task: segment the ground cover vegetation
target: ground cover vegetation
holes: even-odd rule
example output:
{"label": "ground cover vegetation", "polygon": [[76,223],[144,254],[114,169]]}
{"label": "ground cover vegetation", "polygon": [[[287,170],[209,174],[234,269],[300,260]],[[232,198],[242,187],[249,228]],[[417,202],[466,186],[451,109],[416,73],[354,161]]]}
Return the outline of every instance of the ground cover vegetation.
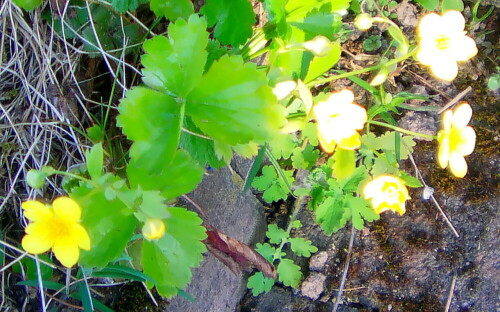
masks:
{"label": "ground cover vegetation", "polygon": [[[183,290],[192,279],[191,269],[199,265],[207,248],[234,266],[254,269],[247,283],[254,296],[270,290],[275,283],[297,288],[303,275],[290,253],[307,258],[318,250],[308,239],[294,236],[294,231],[303,225],[295,218],[302,205],[294,205],[285,228],[269,223],[265,242],[256,245],[255,251],[204,223],[202,210],[192,211],[179,206],[175,200],[196,188],[206,171],[229,165],[234,153],[254,160],[243,190],[252,187],[262,193],[262,200],[270,204],[291,198],[300,203],[305,202],[326,234],[330,235],[349,224],[358,230],[380,218],[380,213],[397,213],[404,219],[410,188],[424,187],[420,176],[401,169],[401,161],[411,160],[416,137],[436,141],[437,165],[460,179],[468,173],[467,158],[474,150],[477,133],[468,125],[473,113],[470,104],[461,101],[464,93],[440,107],[408,105],[411,100],[428,100],[427,95],[407,92],[391,93],[389,83],[411,64],[439,81],[452,82],[460,73],[461,66],[479,53],[475,42],[468,32],[462,1],[417,1],[428,13],[423,15],[412,34],[394,22],[391,10],[397,1],[303,0],[265,0],[257,3],[246,0],[169,1],[150,0],[70,1],[8,0],[2,4],[0,13],[15,12],[4,19],[2,39],[2,75],[12,82],[11,94],[2,94],[2,116],[7,117],[15,105],[30,105],[22,120],[9,120],[10,130],[2,144],[2,162],[9,157],[10,166],[2,208],[13,206],[15,220],[2,221],[2,271],[11,270],[24,278],[17,285],[38,288],[38,303],[44,311],[62,296],[87,310],[110,310],[93,295],[92,281],[105,278],[139,281],[167,299],[178,295],[193,299]],[[367,31],[379,26],[384,36],[367,35],[361,47],[375,57],[375,63],[350,71],[336,70],[353,32]],[[402,110],[432,110],[441,113],[441,127],[437,134],[420,133],[400,127],[396,119]],[[335,86],[335,81],[348,78],[364,91],[362,102],[354,90]],[[35,20],[46,27],[30,35],[27,20]],[[478,4],[473,9],[473,24],[486,19],[492,10],[478,17]],[[21,103],[14,81],[20,81],[27,94]],[[487,86],[498,89],[498,73],[490,78]],[[25,233],[10,234],[9,227],[22,225]],[[27,152],[21,155],[12,142],[18,142]],[[260,7],[264,12],[256,16],[255,7]],[[15,39],[23,34],[25,42]]]}

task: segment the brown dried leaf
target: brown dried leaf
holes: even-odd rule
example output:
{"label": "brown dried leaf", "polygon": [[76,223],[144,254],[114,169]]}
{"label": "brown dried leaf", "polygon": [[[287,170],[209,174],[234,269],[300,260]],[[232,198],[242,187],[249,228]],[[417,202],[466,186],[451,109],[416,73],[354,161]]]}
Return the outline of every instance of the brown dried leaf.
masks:
{"label": "brown dried leaf", "polygon": [[219,231],[215,228],[209,225],[205,225],[206,228],[207,238],[204,242],[210,252],[228,267],[236,275],[240,270],[243,271],[248,272],[255,268],[262,272],[266,276],[272,278],[276,278],[276,272],[274,266],[265,259],[264,257],[247,245]]}

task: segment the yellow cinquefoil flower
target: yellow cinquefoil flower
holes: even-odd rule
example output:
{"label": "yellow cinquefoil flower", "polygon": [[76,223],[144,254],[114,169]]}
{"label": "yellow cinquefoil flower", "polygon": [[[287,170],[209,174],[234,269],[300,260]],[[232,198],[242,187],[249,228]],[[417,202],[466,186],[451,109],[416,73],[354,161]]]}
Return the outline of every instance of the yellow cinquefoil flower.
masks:
{"label": "yellow cinquefoil flower", "polygon": [[165,225],[162,219],[147,219],[142,229],[142,232],[145,238],[149,240],[155,240],[160,238],[164,236],[165,232]]}
{"label": "yellow cinquefoil flower", "polygon": [[438,149],[438,163],[441,168],[445,168],[449,166],[450,171],[457,177],[461,178],[465,176],[467,172],[467,164],[464,157],[472,153],[475,146],[476,134],[473,128],[467,125],[471,119],[472,113],[472,108],[468,103],[464,103],[451,110],[447,110],[443,113],[441,123],[442,129],[438,132],[437,139],[439,144]]}
{"label": "yellow cinquefoil flower", "polygon": [[357,104],[353,103],[354,97],[352,91],[345,89],[338,92],[332,93],[326,101],[320,102],[314,106],[313,110],[317,120],[318,138],[321,146],[324,151],[328,153],[332,153],[337,145],[341,148],[348,150],[353,150],[360,147],[361,143],[359,133],[356,131],[363,128],[367,118],[367,114],[365,108]]}
{"label": "yellow cinquefoil flower", "polygon": [[451,10],[446,12],[441,16],[435,13],[431,13],[425,16],[420,22],[417,31],[419,38],[419,43],[420,47],[417,53],[416,58],[421,64],[430,66],[432,72],[436,77],[446,81],[451,81],[457,76],[458,70],[457,62],[467,61],[477,54],[477,48],[475,42],[471,37],[467,36],[464,30],[465,24],[465,20],[461,13],[455,10]]}
{"label": "yellow cinquefoil flower", "polygon": [[379,214],[385,211],[390,210],[397,212],[402,216],[405,212],[405,201],[410,199],[405,183],[399,178],[391,175],[382,175],[369,182],[363,189],[363,194],[366,199],[370,200],[372,207],[377,214]]}
{"label": "yellow cinquefoil flower", "polygon": [[59,197],[53,201],[52,207],[45,205],[38,201],[27,201],[21,204],[25,215],[31,222],[25,229],[26,234],[22,240],[22,246],[28,253],[35,254],[40,254],[52,249],[57,259],[65,266],[69,268],[76,264],[79,258],[79,248],[86,250],[90,250],[90,239],[86,230],[79,222],[81,215],[81,209],[77,202],[68,197]]}

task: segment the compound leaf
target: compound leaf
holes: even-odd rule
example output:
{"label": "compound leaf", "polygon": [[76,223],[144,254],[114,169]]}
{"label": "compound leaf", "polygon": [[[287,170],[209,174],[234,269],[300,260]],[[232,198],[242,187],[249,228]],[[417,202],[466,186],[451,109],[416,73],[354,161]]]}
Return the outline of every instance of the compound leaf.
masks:
{"label": "compound leaf", "polygon": [[322,203],[317,206],[315,210],[316,216],[316,222],[320,224],[322,229],[324,230],[327,235],[331,235],[332,233],[337,231],[345,225],[350,216],[350,211],[344,207],[343,201],[339,200],[335,197],[327,197]]}
{"label": "compound leaf", "polygon": [[196,15],[191,15],[188,21],[181,19],[169,25],[168,30],[169,38],[162,36],[157,36],[145,42],[143,47],[146,53],[142,58],[143,70],[143,80],[145,84],[152,88],[162,91],[168,91],[179,97],[183,97],[191,91],[201,78],[207,58],[208,53],[206,50],[209,35],[206,29],[206,23],[204,19]]}
{"label": "compound leaf", "polygon": [[165,94],[143,87],[135,87],[127,92],[125,97],[121,102],[118,108],[120,114],[117,118],[117,124],[121,127],[129,139],[135,141],[130,150],[130,157],[148,172],[156,172],[158,167],[162,167],[163,164],[171,161],[174,155],[178,145],[180,132],[180,105],[171,97]]}
{"label": "compound leaf", "polygon": [[265,76],[263,72],[259,71],[253,63],[243,63],[241,56],[231,56],[225,55],[214,63],[189,95],[186,102],[186,114],[190,116],[197,127],[216,140],[232,145],[247,143],[253,141],[260,143],[276,134],[280,126],[285,123],[284,108],[277,103]]}
{"label": "compound leaf", "polygon": [[[203,254],[206,250],[206,246],[201,242],[207,237],[205,228],[201,225],[202,221],[196,213],[187,210],[183,208],[173,207],[169,207],[170,218],[165,219],[166,231],[165,235],[160,239],[153,241],[143,240],[142,266],[145,274],[154,278],[156,288],[159,294],[168,298],[172,298],[178,293],[178,289],[182,289],[190,282],[192,275],[191,268],[198,266],[203,258]],[[149,287],[153,286],[153,283],[147,282]]]}
{"label": "compound leaf", "polygon": [[272,247],[270,244],[266,243],[262,244],[258,243],[256,246],[255,250],[260,253],[263,257],[271,263],[274,261],[274,256],[276,252],[276,248]]}
{"label": "compound leaf", "polygon": [[355,228],[359,230],[362,230],[364,226],[364,222],[363,219],[370,222],[379,219],[380,217],[371,207],[369,203],[364,198],[348,195],[345,199],[345,205],[351,208],[352,221]]}
{"label": "compound leaf", "polygon": [[[106,199],[104,192],[84,186],[79,186],[74,189],[71,195],[80,205],[82,209],[82,224],[89,233],[92,248],[88,251],[82,250],[79,262],[82,265],[89,267],[104,267],[111,261],[117,258],[123,251],[131,237],[136,227],[136,219],[133,213],[132,209],[128,208],[123,202],[117,199],[113,200]],[[119,180],[119,178],[114,179]]]}

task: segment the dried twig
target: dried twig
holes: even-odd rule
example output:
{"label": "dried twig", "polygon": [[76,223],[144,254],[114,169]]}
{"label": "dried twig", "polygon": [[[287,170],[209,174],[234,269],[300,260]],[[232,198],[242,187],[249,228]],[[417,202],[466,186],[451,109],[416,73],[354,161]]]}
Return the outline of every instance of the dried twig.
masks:
{"label": "dried twig", "polygon": [[351,229],[351,233],[349,242],[348,251],[346,259],[345,266],[343,271],[341,283],[339,289],[334,306],[332,312],[336,312],[340,304],[341,297],[344,289],[346,281],[351,258],[354,241],[356,230],[353,224],[352,223]]}

